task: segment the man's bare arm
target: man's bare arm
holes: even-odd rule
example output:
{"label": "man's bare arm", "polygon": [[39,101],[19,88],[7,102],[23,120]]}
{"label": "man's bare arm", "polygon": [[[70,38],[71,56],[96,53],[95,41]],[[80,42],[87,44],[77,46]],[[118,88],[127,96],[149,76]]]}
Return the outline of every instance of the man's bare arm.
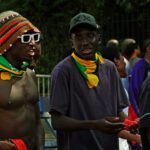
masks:
{"label": "man's bare arm", "polygon": [[63,130],[69,130],[73,131],[78,130],[98,130],[103,132],[112,134],[117,133],[123,129],[123,123],[119,122],[119,118],[113,117],[107,117],[102,119],[94,120],[80,120],[69,117],[66,116],[59,113],[55,111],[56,112],[51,112],[52,120],[52,124],[54,129]]}

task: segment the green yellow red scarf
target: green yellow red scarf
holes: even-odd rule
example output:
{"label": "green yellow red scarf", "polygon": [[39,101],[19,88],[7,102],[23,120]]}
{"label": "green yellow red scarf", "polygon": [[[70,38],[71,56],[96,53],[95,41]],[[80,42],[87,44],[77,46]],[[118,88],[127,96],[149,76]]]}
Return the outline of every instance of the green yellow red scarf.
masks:
{"label": "green yellow red scarf", "polygon": [[97,75],[96,76],[97,67],[98,67],[97,63],[98,61],[103,64],[104,62],[104,61],[100,53],[99,52],[95,54],[95,59],[93,60],[86,60],[79,58],[74,52],[70,55],[72,56],[77,67],[84,78],[86,79],[88,87],[91,88],[97,87],[99,82],[99,79]]}
{"label": "green yellow red scarf", "polygon": [[[6,58],[1,55],[0,56],[0,79],[3,80],[9,80],[13,78],[11,77],[18,76],[22,76],[24,72],[23,70],[19,70],[11,65],[7,60]],[[23,62],[22,68],[26,68],[29,64],[27,62]]]}

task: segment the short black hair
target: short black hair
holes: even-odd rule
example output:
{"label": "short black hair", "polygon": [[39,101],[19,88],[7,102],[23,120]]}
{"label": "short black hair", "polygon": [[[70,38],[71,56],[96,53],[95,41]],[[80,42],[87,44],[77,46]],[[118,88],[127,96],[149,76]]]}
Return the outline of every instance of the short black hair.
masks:
{"label": "short black hair", "polygon": [[145,40],[143,44],[143,48],[141,52],[142,52],[142,53],[143,58],[146,52],[147,47],[150,45],[150,39],[146,39],[148,40]]}
{"label": "short black hair", "polygon": [[115,57],[117,59],[121,58],[120,57],[120,53],[121,54],[118,47],[105,47],[101,52],[103,57],[110,60],[110,61],[114,62]]}
{"label": "short black hair", "polygon": [[137,42],[133,39],[128,38],[126,39],[122,42],[122,47],[121,45],[122,51],[122,55],[126,57],[128,59],[131,57],[135,50],[136,49],[137,49],[139,45],[138,46]]}

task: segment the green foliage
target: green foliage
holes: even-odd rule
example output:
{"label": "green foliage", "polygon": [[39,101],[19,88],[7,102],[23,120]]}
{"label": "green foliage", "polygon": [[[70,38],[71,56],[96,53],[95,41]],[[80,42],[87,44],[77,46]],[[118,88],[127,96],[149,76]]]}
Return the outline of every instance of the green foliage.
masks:
{"label": "green foliage", "polygon": [[129,13],[137,10],[142,7],[144,7],[149,4],[150,0],[140,1],[142,0],[91,0],[53,0],[0,0],[0,12],[7,10],[13,10],[17,11],[27,18],[41,30],[43,36],[42,45],[42,54],[39,65],[37,69],[37,73],[42,73],[46,74],[50,73],[54,66],[62,59],[66,56],[71,53],[71,44],[70,44],[68,31],[69,27],[70,18],[81,11],[88,12],[96,17],[99,24],[105,24],[105,22],[109,21],[109,18],[118,13]]}

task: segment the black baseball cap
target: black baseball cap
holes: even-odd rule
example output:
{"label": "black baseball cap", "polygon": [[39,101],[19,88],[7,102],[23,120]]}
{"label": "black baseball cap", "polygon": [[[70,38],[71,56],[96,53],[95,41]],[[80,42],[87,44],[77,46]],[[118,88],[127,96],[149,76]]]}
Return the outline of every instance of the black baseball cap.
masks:
{"label": "black baseball cap", "polygon": [[87,25],[97,30],[99,29],[99,26],[96,22],[96,18],[95,20],[94,16],[90,15],[91,14],[81,12],[81,13],[78,14],[71,19],[70,24],[69,33],[72,33],[77,26],[82,25]]}

